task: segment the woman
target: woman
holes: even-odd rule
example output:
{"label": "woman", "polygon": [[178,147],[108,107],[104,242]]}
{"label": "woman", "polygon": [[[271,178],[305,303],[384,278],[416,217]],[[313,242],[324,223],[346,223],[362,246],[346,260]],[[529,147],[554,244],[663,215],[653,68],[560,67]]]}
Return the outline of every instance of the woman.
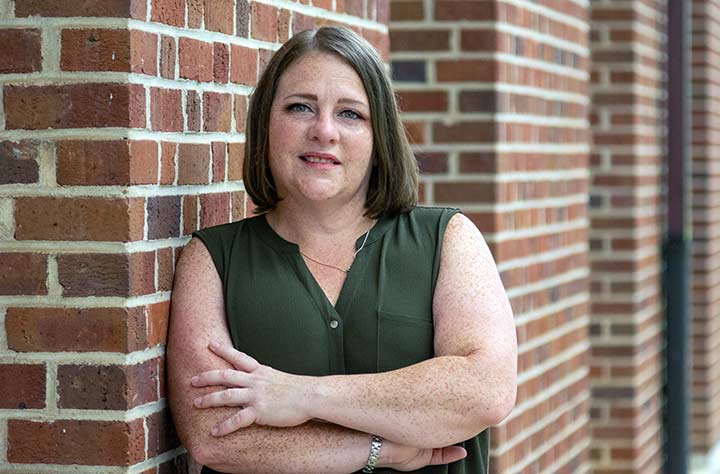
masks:
{"label": "woman", "polygon": [[244,172],[245,187],[261,215],[195,233],[177,265],[167,357],[171,408],[180,438],[194,458],[211,470],[242,473],[344,473],[361,472],[479,473],[487,471],[487,428],[505,418],[514,404],[516,387],[516,344],[512,312],[488,248],[474,225],[455,209],[417,208],[417,168],[403,131],[382,60],[368,43],[348,29],[328,27],[297,34],[272,57],[250,102]]}

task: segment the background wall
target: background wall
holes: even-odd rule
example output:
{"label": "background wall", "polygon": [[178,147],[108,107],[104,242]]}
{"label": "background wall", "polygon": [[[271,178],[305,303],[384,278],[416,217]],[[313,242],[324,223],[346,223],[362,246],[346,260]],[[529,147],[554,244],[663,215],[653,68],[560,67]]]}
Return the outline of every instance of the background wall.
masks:
{"label": "background wall", "polygon": [[[162,373],[174,262],[192,230],[244,217],[251,210],[240,180],[247,98],[271,52],[295,32],[322,24],[346,24],[367,37],[389,61],[408,130],[423,172],[421,196],[426,205],[461,206],[482,230],[495,256],[515,312],[520,346],[519,403],[509,419],[492,431],[491,473],[654,474],[661,470],[662,349],[661,252],[664,225],[663,186],[665,139],[666,0],[255,0],[86,0],[82,1],[0,0],[0,367],[0,471],[18,473],[186,473],[189,464],[169,422]],[[693,447],[700,464],[720,438],[717,305],[720,270],[716,234],[720,233],[716,79],[720,49],[714,26],[720,19],[719,0],[694,0],[693,139],[694,322],[693,331]]]}

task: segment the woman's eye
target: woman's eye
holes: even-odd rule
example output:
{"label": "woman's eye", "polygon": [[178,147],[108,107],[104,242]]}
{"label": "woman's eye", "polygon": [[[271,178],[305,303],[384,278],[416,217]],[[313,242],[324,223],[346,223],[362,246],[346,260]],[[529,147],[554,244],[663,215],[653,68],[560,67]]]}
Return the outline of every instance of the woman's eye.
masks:
{"label": "woman's eye", "polygon": [[293,112],[310,112],[312,111],[308,105],[300,103],[293,103],[295,104],[290,104],[287,108],[288,111]]}
{"label": "woman's eye", "polygon": [[362,120],[363,118],[360,114],[352,110],[343,110],[340,114],[342,117],[347,118],[353,120]]}

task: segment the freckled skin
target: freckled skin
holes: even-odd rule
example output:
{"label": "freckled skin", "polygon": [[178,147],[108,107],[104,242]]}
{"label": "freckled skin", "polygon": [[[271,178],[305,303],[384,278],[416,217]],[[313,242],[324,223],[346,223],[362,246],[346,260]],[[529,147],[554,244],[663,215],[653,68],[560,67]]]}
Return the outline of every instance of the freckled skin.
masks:
{"label": "freckled skin", "polygon": [[[436,358],[386,373],[319,377],[294,376],[255,363],[230,348],[231,340],[226,326],[222,284],[206,247],[195,238],[185,248],[176,270],[167,351],[168,380],[170,403],[178,434],[191,455],[201,463],[220,471],[250,473],[348,473],[362,469],[367,459],[371,432],[385,438],[378,466],[410,471],[431,464],[447,464],[465,456],[464,450],[449,445],[469,438],[505,418],[514,404],[516,385],[516,340],[511,310],[490,252],[476,227],[462,215],[453,216],[443,239],[440,269],[433,302]],[[327,55],[312,55],[287,70],[276,98],[299,93],[316,97],[303,106],[275,100],[271,118],[271,168],[282,196],[287,197],[266,218],[280,236],[297,243],[303,252],[344,269],[352,262],[355,240],[373,224],[364,214],[364,201],[371,164],[372,136],[368,122],[358,124],[339,99],[348,96],[357,100],[361,115],[367,98],[358,87],[359,78],[345,64]],[[346,274],[307,260],[308,266],[331,302],[336,301]],[[297,158],[299,153],[313,150],[331,153],[343,163],[337,167],[312,167]],[[208,349],[212,340],[227,348],[226,352]],[[314,72],[311,81],[303,80],[308,64]],[[220,426],[222,436],[211,436],[211,429]],[[200,409],[193,405],[198,397],[203,402]],[[217,385],[224,385],[229,391],[218,391]]]}

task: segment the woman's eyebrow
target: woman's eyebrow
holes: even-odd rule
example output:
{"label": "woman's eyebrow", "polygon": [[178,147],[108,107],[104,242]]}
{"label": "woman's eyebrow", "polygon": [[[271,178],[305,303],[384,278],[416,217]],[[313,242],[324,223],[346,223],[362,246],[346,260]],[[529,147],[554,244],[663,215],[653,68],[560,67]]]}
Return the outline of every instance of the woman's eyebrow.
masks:
{"label": "woman's eyebrow", "polygon": [[[301,93],[295,93],[287,96],[283,99],[286,100],[292,98],[300,98],[317,102],[319,98],[315,94]],[[368,107],[367,103],[351,98],[343,97],[338,100],[338,103],[344,103],[362,106],[364,107]]]}

